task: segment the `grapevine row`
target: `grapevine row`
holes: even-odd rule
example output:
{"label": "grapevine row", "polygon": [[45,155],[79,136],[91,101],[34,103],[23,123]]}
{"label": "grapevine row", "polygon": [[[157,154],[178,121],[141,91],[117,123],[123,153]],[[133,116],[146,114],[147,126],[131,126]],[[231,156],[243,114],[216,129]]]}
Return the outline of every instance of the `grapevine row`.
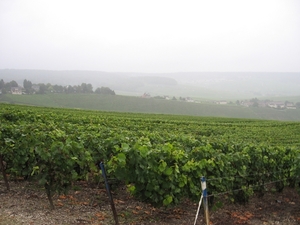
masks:
{"label": "grapevine row", "polygon": [[299,165],[299,143],[300,123],[233,119],[221,119],[158,115],[128,114],[73,110],[1,105],[0,155],[7,165],[5,172],[13,178],[22,177],[36,181],[45,188],[51,206],[53,209],[52,195],[56,192],[66,192],[71,186],[73,181],[99,175],[97,164],[102,161],[107,165],[108,175],[126,183],[129,190],[138,198],[156,205],[167,205],[179,203],[183,198],[198,199],[200,192],[200,177],[205,176],[210,179],[209,190],[211,194],[242,188],[238,193],[233,193],[232,198],[238,201],[247,201],[250,195],[255,191],[264,192],[262,184],[276,180],[283,181],[276,184],[276,188],[279,192],[287,185],[294,186],[298,183]]}

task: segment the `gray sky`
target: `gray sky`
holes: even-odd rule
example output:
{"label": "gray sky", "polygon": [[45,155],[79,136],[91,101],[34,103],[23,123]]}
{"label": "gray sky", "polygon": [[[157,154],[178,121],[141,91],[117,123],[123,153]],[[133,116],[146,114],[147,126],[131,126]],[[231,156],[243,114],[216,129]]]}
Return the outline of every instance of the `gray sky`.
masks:
{"label": "gray sky", "polygon": [[195,0],[146,0],[80,0],[0,0],[0,69],[38,69],[61,70],[97,70],[111,72],[187,72],[217,71],[221,72],[234,71],[285,72],[300,72],[300,0],[294,0]]}

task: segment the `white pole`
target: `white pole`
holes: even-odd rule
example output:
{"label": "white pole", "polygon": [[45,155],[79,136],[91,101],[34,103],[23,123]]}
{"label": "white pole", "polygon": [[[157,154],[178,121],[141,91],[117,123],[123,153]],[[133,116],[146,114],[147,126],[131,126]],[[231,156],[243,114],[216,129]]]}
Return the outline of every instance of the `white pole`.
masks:
{"label": "white pole", "polygon": [[194,225],[196,225],[198,217],[201,204],[202,202],[203,196],[202,194],[199,202],[197,211],[194,223]]}

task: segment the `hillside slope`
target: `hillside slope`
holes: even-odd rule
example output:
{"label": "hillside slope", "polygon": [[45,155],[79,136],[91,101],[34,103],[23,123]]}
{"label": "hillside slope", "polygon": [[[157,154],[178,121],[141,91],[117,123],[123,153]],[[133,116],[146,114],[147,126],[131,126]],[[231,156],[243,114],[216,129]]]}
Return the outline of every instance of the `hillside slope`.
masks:
{"label": "hillside slope", "polygon": [[4,102],[9,103],[51,107],[70,108],[84,109],[121,112],[147,113],[164,114],[184,115],[201,116],[221,117],[234,118],[247,118],[273,120],[300,121],[300,109],[290,109],[280,110],[268,108],[248,107],[237,106],[233,104],[223,105],[196,103],[184,102],[172,100],[163,100],[150,98],[150,99],[138,97],[120,96],[110,96],[91,94],[58,94],[36,95],[8,95],[0,95],[0,102]]}

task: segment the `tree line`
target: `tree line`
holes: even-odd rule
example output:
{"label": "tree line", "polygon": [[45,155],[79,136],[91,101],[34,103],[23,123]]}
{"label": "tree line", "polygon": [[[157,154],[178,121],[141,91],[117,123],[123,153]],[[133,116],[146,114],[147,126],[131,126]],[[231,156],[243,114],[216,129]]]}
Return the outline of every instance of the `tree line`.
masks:
{"label": "tree line", "polygon": [[[53,85],[49,83],[46,84],[42,83],[35,84],[30,81],[26,79],[23,82],[22,94],[36,94],[57,93],[94,93],[98,94],[115,95],[115,92],[108,87],[98,87],[94,92],[92,84],[88,83],[83,83],[80,85],[68,85],[64,86],[55,84],[56,85]],[[11,88],[16,88],[20,87],[18,83],[17,82],[13,80],[9,82],[5,82],[2,78],[0,81],[0,89],[3,95],[4,94],[9,93],[11,92]]]}

